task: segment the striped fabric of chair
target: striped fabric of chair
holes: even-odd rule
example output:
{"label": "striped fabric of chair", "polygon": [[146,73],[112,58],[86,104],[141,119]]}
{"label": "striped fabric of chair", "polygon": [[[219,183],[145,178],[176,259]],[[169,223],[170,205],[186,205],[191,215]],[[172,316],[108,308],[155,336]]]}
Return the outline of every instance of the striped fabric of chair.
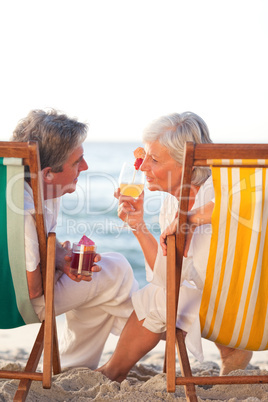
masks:
{"label": "striped fabric of chair", "polygon": [[1,305],[0,314],[0,328],[3,329],[13,328],[30,323],[41,323],[35,313],[29,298],[25,262],[24,237],[24,167],[20,158],[0,158],[0,201],[1,205],[0,214],[0,258],[1,262],[0,279],[0,301]]}
{"label": "striped fabric of chair", "polygon": [[[212,218],[212,236],[206,277],[200,311],[201,328],[203,337],[227,346],[251,350],[264,350],[268,348],[268,268],[268,234],[267,230],[268,208],[268,175],[267,168],[261,167],[253,167],[245,168],[242,161],[232,160],[223,164],[238,167],[221,167],[216,161],[212,163],[220,166],[212,167],[212,174],[215,192],[215,206]],[[265,165],[265,161],[261,160],[257,162],[252,160],[252,164]]]}
{"label": "striped fabric of chair", "polygon": [[[268,235],[267,230],[268,208],[268,144],[195,144],[190,142],[185,144],[180,200],[179,205],[177,234],[167,236],[167,311],[166,354],[167,392],[174,392],[177,385],[184,385],[186,401],[197,402],[195,385],[234,384],[261,384],[268,383],[268,375],[262,374],[258,375],[246,374],[227,376],[193,376],[182,330],[176,327],[177,307],[180,302],[180,284],[186,235],[184,226],[187,222],[187,215],[189,208],[189,191],[194,167],[211,167],[215,196],[215,203],[212,219],[212,233],[205,281],[199,314],[202,336],[218,343],[231,347],[252,350],[261,350],[268,349],[268,291]],[[177,348],[181,371],[181,376],[176,375],[175,343]]]}

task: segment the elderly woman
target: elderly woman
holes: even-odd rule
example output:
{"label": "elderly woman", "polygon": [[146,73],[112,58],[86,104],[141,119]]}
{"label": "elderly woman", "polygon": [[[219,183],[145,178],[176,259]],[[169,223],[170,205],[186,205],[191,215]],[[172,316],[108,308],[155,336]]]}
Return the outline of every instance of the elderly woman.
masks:
{"label": "elderly woman", "polygon": [[[166,330],[166,297],[165,293],[166,279],[166,257],[162,251],[161,247],[147,228],[143,216],[143,194],[136,200],[130,197],[120,196],[118,214],[122,220],[127,220],[141,246],[145,259],[147,279],[151,283],[132,295],[134,311],[130,317],[122,333],[115,351],[111,359],[98,370],[113,380],[122,381],[135,363],[159,342]],[[145,156],[141,169],[145,174],[149,191],[163,191],[168,193],[160,212],[160,224],[162,232],[170,225],[162,237],[162,244],[167,233],[172,232],[172,224],[177,212],[182,170],[183,152],[185,141],[192,141],[198,143],[207,143],[211,142],[206,124],[200,117],[193,113],[188,112],[161,117],[144,130]],[[211,234],[211,226],[207,224],[195,229],[189,247],[187,256],[183,262],[183,273],[177,319],[177,327],[186,332],[186,345],[198,360],[203,360],[199,320],[198,315],[204,281]],[[190,195],[189,209],[197,213],[190,213],[190,223],[194,228],[202,223],[209,223],[213,204],[214,192],[209,168],[197,168],[193,170]],[[251,352],[240,351],[217,345],[220,351],[222,362],[222,375],[236,368],[245,368],[251,357]]]}

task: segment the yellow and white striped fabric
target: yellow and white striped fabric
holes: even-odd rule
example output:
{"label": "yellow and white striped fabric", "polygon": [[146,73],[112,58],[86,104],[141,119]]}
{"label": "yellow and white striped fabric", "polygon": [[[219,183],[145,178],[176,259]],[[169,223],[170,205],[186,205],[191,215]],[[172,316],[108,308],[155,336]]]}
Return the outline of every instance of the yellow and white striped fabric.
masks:
{"label": "yellow and white striped fabric", "polygon": [[212,218],[212,235],[206,277],[200,310],[200,320],[202,336],[203,337],[230,347],[252,350],[263,350],[268,349],[268,236],[267,228],[268,210],[268,175],[267,168],[253,167],[212,167],[212,174],[215,192],[215,206]]}
{"label": "yellow and white striped fabric", "polygon": [[268,166],[268,160],[266,159],[208,159],[207,162],[208,165],[219,166],[227,165],[228,166],[240,166],[244,165],[251,166]]}

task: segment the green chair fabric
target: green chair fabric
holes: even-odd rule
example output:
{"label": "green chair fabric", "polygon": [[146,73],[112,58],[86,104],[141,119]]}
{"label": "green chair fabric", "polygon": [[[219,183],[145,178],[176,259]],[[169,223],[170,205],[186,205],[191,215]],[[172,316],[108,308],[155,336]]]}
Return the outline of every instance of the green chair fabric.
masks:
{"label": "green chair fabric", "polygon": [[33,308],[29,297],[26,273],[24,241],[24,167],[20,158],[0,158],[0,259],[1,263],[0,276],[0,329],[8,329],[17,327],[32,323],[40,323],[40,322]]}

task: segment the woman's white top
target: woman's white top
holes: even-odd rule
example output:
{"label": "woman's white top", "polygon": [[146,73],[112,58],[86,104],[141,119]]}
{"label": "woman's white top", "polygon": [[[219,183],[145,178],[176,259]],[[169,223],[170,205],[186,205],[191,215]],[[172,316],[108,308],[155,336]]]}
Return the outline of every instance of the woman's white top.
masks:
{"label": "woman's white top", "polygon": [[[187,332],[186,340],[186,344],[189,349],[199,361],[203,361],[199,316],[199,310],[204,283],[209,251],[211,235],[211,225],[207,224],[198,227],[194,232],[188,253],[188,257],[183,259],[182,276],[178,309],[177,322],[177,327]],[[145,319],[143,325],[152,332],[159,333],[166,331],[166,259],[163,255],[161,246],[158,244],[158,250],[153,272],[145,260],[146,277],[149,284],[142,289],[135,293],[132,297],[134,308],[139,320]],[[160,213],[159,220],[161,232],[175,219],[175,215],[178,209],[178,200],[173,196],[168,194],[162,206]],[[192,209],[198,208],[214,200],[214,191],[211,176],[200,188],[196,196],[195,202]]]}

